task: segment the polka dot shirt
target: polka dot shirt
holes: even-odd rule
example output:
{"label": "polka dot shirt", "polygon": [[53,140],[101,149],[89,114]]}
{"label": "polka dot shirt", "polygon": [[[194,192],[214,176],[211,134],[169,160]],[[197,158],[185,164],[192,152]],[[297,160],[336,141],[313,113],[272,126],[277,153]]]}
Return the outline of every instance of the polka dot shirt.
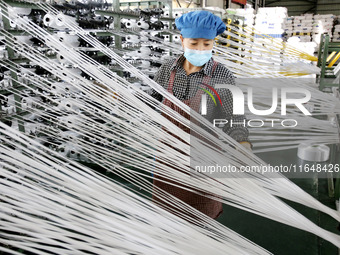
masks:
{"label": "polka dot shirt", "polygon": [[[200,71],[192,73],[188,75],[183,67],[183,63],[185,59],[184,54],[180,54],[176,63],[176,58],[172,58],[163,64],[155,75],[154,80],[164,88],[167,90],[169,82],[171,71],[176,68],[176,74],[174,79],[173,92],[174,96],[181,100],[187,100],[195,96],[201,86],[199,82],[202,82],[205,75],[211,76],[209,85],[214,88],[221,98],[222,106],[219,104],[216,106],[213,100],[210,96],[207,96],[207,113],[205,116],[209,121],[213,122],[213,119],[223,119],[228,121],[228,123],[233,123],[232,127],[228,124],[224,125],[223,130],[226,133],[237,141],[242,142],[244,141],[249,142],[248,138],[249,134],[248,129],[245,127],[246,119],[244,115],[233,115],[233,100],[231,92],[227,89],[223,88],[216,89],[214,84],[222,84],[235,85],[235,77],[225,66],[220,63],[219,62],[212,75],[213,59],[212,57],[203,67]],[[160,94],[153,90],[152,95],[160,101],[164,100]],[[213,91],[205,87],[209,91],[214,95]]]}

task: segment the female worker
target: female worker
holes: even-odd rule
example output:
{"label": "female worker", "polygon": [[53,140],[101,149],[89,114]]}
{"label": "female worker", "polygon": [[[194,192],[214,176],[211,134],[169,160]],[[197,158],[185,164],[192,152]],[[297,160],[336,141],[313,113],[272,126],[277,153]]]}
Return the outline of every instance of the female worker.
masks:
{"label": "female worker", "polygon": [[[184,52],[178,57],[170,60],[163,64],[153,79],[162,86],[169,92],[189,106],[192,109],[199,112],[202,93],[204,93],[201,87],[211,92],[209,85],[214,88],[215,84],[228,84],[234,85],[235,83],[233,74],[223,65],[212,58],[212,51],[215,37],[225,31],[226,27],[220,18],[208,11],[194,11],[184,14],[175,20],[176,27],[180,30],[181,34],[180,38]],[[184,202],[192,206],[207,215],[215,219],[222,213],[222,203],[215,200],[174,186],[155,179],[154,178],[153,185],[173,195]],[[240,124],[231,126],[226,124],[223,129],[227,134],[248,148],[252,147],[248,140],[248,131],[246,127],[239,123],[244,123],[245,118],[241,115],[233,115],[232,102],[232,96],[229,90],[225,89],[216,89],[221,99],[224,118]],[[216,108],[212,99],[208,96],[206,115],[209,120],[216,115]],[[153,200],[166,208],[176,214],[177,209],[169,203],[167,204],[153,193]],[[165,104],[175,109],[176,108],[169,100],[165,99],[159,98]],[[161,97],[155,91],[152,96]],[[157,179],[163,179],[156,175]]]}

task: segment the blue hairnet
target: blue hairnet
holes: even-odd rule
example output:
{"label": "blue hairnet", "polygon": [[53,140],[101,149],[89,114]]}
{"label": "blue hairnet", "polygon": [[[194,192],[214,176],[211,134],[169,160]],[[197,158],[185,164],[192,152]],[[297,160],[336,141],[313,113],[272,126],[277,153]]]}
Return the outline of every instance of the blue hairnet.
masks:
{"label": "blue hairnet", "polygon": [[175,20],[176,27],[180,30],[181,33],[184,38],[197,38],[214,39],[218,35],[224,32],[226,28],[226,26],[220,18],[212,13],[208,11],[202,10],[198,10],[183,14],[183,15]]}

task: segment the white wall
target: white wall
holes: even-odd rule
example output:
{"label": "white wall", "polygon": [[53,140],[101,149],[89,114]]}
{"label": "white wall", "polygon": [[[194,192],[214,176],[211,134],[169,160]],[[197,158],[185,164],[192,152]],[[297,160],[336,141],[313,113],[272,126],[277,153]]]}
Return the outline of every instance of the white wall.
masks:
{"label": "white wall", "polygon": [[222,9],[223,9],[224,5],[224,4],[223,0],[206,0],[206,7],[218,7]]}

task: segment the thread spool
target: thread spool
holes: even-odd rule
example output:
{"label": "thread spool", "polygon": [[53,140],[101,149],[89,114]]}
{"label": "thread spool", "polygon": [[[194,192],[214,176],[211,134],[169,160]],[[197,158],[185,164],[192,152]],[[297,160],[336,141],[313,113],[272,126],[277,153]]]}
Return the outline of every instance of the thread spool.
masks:
{"label": "thread spool", "polygon": [[172,28],[175,29],[176,29],[176,25],[174,21],[172,24]]}
{"label": "thread spool", "polygon": [[133,93],[131,94],[135,93],[135,91],[140,89],[141,88],[141,84],[137,82],[133,83],[132,84],[128,86],[128,91],[129,89],[130,93]]}
{"label": "thread spool", "polygon": [[55,22],[58,27],[63,27],[65,22],[65,16],[62,14],[58,14],[55,19]]}
{"label": "thread spool", "polygon": [[169,27],[170,22],[168,21],[163,21],[163,23],[164,29],[168,29]]}
{"label": "thread spool", "polygon": [[16,129],[14,130],[19,130],[18,120],[17,119],[13,119],[11,122],[11,128]]}
{"label": "thread spool", "polygon": [[13,7],[9,7],[8,10],[9,24],[11,28],[15,28],[17,25],[17,13],[15,12]]}
{"label": "thread spool", "polygon": [[65,15],[61,13],[60,13],[56,16],[55,21],[57,28],[61,29],[62,28],[66,28],[66,23],[75,23],[75,18],[68,16]]}
{"label": "thread spool", "polygon": [[39,129],[40,126],[41,128],[41,125],[40,124],[32,123],[25,123],[24,127],[26,135],[27,134],[36,134]]}
{"label": "thread spool", "polygon": [[164,35],[164,40],[165,42],[169,42],[170,40],[170,35]]}
{"label": "thread spool", "polygon": [[177,11],[173,13],[173,17],[176,18],[177,18],[181,16],[182,16],[182,12],[178,11]]}
{"label": "thread spool", "polygon": [[72,114],[65,116],[57,117],[58,121],[69,128],[70,128],[70,129],[75,127],[75,125],[80,124],[80,120],[79,122],[77,115]]}
{"label": "thread spool", "polygon": [[68,83],[63,83],[64,89],[67,93],[71,93],[74,95],[72,96],[77,96],[77,93],[78,95],[81,91],[76,87],[71,84],[73,84],[75,83],[70,84]]}
{"label": "thread spool", "polygon": [[152,90],[150,86],[146,85],[142,85],[140,89],[145,92],[151,91]]}
{"label": "thread spool", "polygon": [[57,38],[60,42],[65,43],[73,47],[78,47],[79,45],[79,43],[78,36],[72,35],[67,34],[63,32],[58,32],[57,34]]}
{"label": "thread spool", "polygon": [[8,88],[12,86],[13,84],[11,79],[9,79],[9,75],[7,74],[8,73],[4,74],[4,80],[3,78],[2,85],[6,88]]}
{"label": "thread spool", "polygon": [[132,43],[139,43],[140,41],[137,35],[127,35],[125,38],[127,42]]}
{"label": "thread spool", "polygon": [[12,7],[11,6],[10,11],[16,14],[17,15],[23,16],[24,15],[29,15],[31,13],[31,9],[27,8]]}
{"label": "thread spool", "polygon": [[48,27],[56,28],[57,26],[55,22],[55,20],[54,16],[48,13],[45,16],[44,14],[43,20],[43,24]]}
{"label": "thread spool", "polygon": [[16,28],[17,24],[17,21],[15,20],[9,20],[10,27],[12,28]]}
{"label": "thread spool", "polygon": [[[301,143],[298,147],[298,152],[297,154],[299,159],[298,161],[299,169],[297,169],[298,175],[300,177],[309,177],[320,178],[327,177],[327,171],[316,171],[320,168],[327,167],[326,161],[329,160],[330,152],[330,148],[323,144],[317,144]],[[312,172],[311,169],[315,169]]]}
{"label": "thread spool", "polygon": [[151,23],[157,22],[158,20],[159,19],[155,17],[151,17],[150,20]]}
{"label": "thread spool", "polygon": [[78,158],[80,153],[80,149],[72,143],[68,142],[64,143],[60,144],[57,149],[61,155],[71,158]]}
{"label": "thread spool", "polygon": [[129,58],[127,61],[131,64],[133,65],[137,62],[135,60],[139,58],[143,58],[142,54],[141,54],[140,50],[135,50],[137,51],[130,52],[126,54],[130,57]]}
{"label": "thread spool", "polygon": [[125,24],[128,20],[129,22],[129,19],[123,18],[119,21],[121,21],[121,23]]}
{"label": "thread spool", "polygon": [[7,58],[8,58],[8,53],[4,45],[2,46],[0,46],[0,58],[4,59]]}
{"label": "thread spool", "polygon": [[170,55],[170,53],[168,52],[163,52],[161,57],[160,60],[164,61],[169,59]]}
{"label": "thread spool", "polygon": [[81,136],[77,133],[73,131],[71,131],[67,130],[69,131],[64,131],[60,133],[60,137],[64,139],[71,140],[71,141],[73,140],[77,140],[75,139]]}
{"label": "thread spool", "polygon": [[136,55],[141,58],[145,58],[149,56],[151,53],[151,49],[149,47],[143,46],[139,49],[141,50],[138,50]]}
{"label": "thread spool", "polygon": [[142,29],[149,29],[150,26],[149,23],[148,23],[143,20],[139,20],[137,23],[137,27],[141,28]]}
{"label": "thread spool", "polygon": [[62,100],[61,100],[58,106],[59,109],[61,110],[65,110],[67,111],[72,109],[73,110],[78,111],[79,109],[78,104],[77,106],[76,101],[69,99],[64,99]]}
{"label": "thread spool", "polygon": [[78,159],[80,155],[80,149],[72,144],[70,144],[65,147],[65,151],[67,152],[67,156],[70,158]]}
{"label": "thread spool", "polygon": [[133,83],[132,82],[132,87],[137,90],[137,89],[141,89],[141,85],[142,87],[141,83],[137,82]]}
{"label": "thread spool", "polygon": [[9,106],[7,107],[2,107],[2,111],[9,115],[12,114],[13,114],[17,111],[16,110],[15,106]]}
{"label": "thread spool", "polygon": [[155,37],[160,33],[158,31],[151,31],[148,33],[152,36],[150,37]]}
{"label": "thread spool", "polygon": [[164,25],[162,21],[158,21],[151,23],[151,29],[158,30],[162,30],[164,29]]}
{"label": "thread spool", "polygon": [[53,94],[64,95],[68,93],[69,91],[68,84],[63,82],[56,82],[51,85],[51,91]]}
{"label": "thread spool", "polygon": [[[234,24],[239,26],[243,26],[243,20],[239,19],[238,19],[234,21]],[[235,28],[240,29],[242,28],[237,28],[237,27]]]}
{"label": "thread spool", "polygon": [[170,13],[167,9],[165,12],[164,10],[163,17],[170,17]]}
{"label": "thread spool", "polygon": [[59,54],[57,54],[57,58],[58,62],[62,64],[67,65],[72,64],[67,60],[66,60],[64,56]]}
{"label": "thread spool", "polygon": [[140,41],[145,42],[149,41],[148,37],[144,36],[140,36]]}
{"label": "thread spool", "polygon": [[30,121],[34,121],[38,118],[37,114],[31,113],[24,116],[24,118],[25,120]]}
{"label": "thread spool", "polygon": [[129,19],[128,21],[124,23],[125,27],[129,29],[134,28],[138,27],[137,26],[136,21],[132,19]]}
{"label": "thread spool", "polygon": [[[68,69],[68,71],[76,75],[80,75],[79,76],[83,73],[82,72],[80,69],[76,68],[72,68]],[[75,65],[74,67],[76,67]]]}
{"label": "thread spool", "polygon": [[3,89],[10,87],[9,86],[8,80],[2,79],[4,80],[0,81],[0,88]]}
{"label": "thread spool", "polygon": [[150,61],[148,61],[142,60],[142,62],[140,66],[141,67],[145,68],[149,68],[151,64]]}
{"label": "thread spool", "polygon": [[8,95],[6,99],[8,107],[9,106],[15,106],[15,99],[13,93],[12,95]]}
{"label": "thread spool", "polygon": [[181,40],[180,41],[180,36],[178,35],[173,35],[173,42],[180,42]]}
{"label": "thread spool", "polygon": [[21,100],[21,108],[23,109],[27,109],[29,107],[33,107],[38,105],[36,103],[40,101],[39,98],[33,97],[23,97]]}
{"label": "thread spool", "polygon": [[21,108],[22,110],[26,110],[29,106],[28,101],[27,103],[26,98],[22,98],[21,101]]}

